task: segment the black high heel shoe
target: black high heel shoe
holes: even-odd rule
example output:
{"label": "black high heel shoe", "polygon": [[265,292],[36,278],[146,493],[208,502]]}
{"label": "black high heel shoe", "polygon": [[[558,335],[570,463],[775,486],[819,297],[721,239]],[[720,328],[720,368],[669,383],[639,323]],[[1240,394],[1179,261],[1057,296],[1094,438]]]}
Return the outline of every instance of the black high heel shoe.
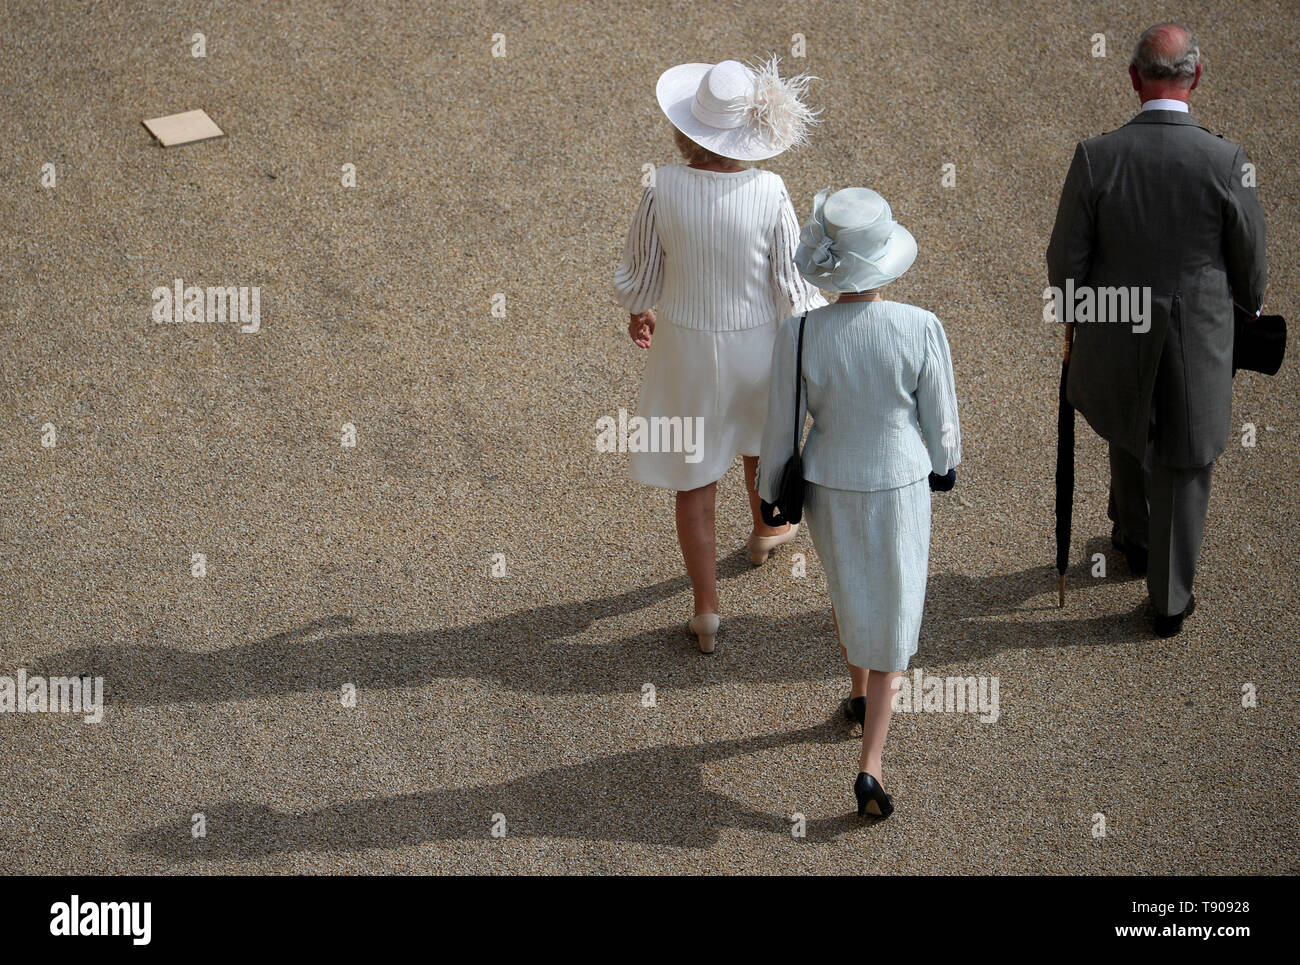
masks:
{"label": "black high heel shoe", "polygon": [[860,772],[855,782],[853,789],[858,805],[858,817],[869,816],[886,819],[894,810],[891,797],[885,793],[873,776],[865,772]]}
{"label": "black high heel shoe", "polygon": [[855,722],[861,727],[865,727],[866,696],[846,698],[842,701],[840,707],[844,717],[851,722]]}

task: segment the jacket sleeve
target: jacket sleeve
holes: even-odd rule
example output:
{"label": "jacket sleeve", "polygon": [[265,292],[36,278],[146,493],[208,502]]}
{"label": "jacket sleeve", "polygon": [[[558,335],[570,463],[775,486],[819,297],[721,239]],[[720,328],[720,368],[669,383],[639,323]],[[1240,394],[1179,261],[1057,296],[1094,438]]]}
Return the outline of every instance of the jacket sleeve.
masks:
{"label": "jacket sleeve", "polygon": [[918,420],[934,473],[944,475],[961,462],[961,437],[954,377],[948,343],[943,327],[937,317],[932,316],[925,330],[925,358],[919,375],[916,393]]}
{"label": "jacket sleeve", "polygon": [[1085,145],[1080,143],[1077,147],[1060,196],[1056,218],[1046,254],[1049,284],[1062,292],[1067,279],[1073,279],[1076,285],[1084,285],[1090,268],[1095,232],[1093,207],[1091,170]]}
{"label": "jacket sleeve", "polygon": [[1244,311],[1255,314],[1262,306],[1267,274],[1264,217],[1255,186],[1245,186],[1245,166],[1249,163],[1244,150],[1238,148],[1229,177],[1227,198],[1225,202],[1223,251],[1234,302]]}
{"label": "jacket sleeve", "polygon": [[653,307],[662,295],[663,255],[656,228],[654,187],[646,187],[626,240],[621,264],[615,274],[612,287],[614,299],[631,314],[639,314]]}
{"label": "jacket sleeve", "polygon": [[758,491],[761,498],[770,503],[774,502],[777,494],[775,487],[780,470],[794,454],[796,424],[802,431],[806,410],[806,394],[801,393],[799,416],[794,413],[797,342],[799,317],[790,317],[781,324],[773,349],[769,380],[768,402],[758,470]]}
{"label": "jacket sleeve", "polygon": [[800,316],[815,308],[825,306],[828,302],[818,289],[806,281],[796,268],[793,258],[799,242],[799,226],[793,206],[786,190],[782,186],[777,218],[769,248],[769,269],[778,304],[784,304],[793,315]]}

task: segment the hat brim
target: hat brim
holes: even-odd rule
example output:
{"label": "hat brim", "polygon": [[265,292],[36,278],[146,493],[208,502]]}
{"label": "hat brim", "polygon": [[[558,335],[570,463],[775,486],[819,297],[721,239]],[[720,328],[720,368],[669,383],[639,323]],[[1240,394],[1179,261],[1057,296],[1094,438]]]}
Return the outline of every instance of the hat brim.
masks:
{"label": "hat brim", "polygon": [[884,252],[873,260],[853,258],[848,265],[842,264],[832,271],[823,271],[805,263],[802,244],[795,257],[796,266],[805,279],[822,290],[842,293],[859,292],[881,287],[898,279],[912,266],[919,252],[913,234],[900,224],[895,223]]}
{"label": "hat brim", "polygon": [[715,65],[690,63],[675,66],[663,72],[657,82],[656,97],[661,109],[675,127],[697,144],[724,157],[744,161],[757,161],[772,158],[784,152],[785,148],[773,144],[761,135],[756,125],[748,124],[732,129],[714,128],[698,120],[692,112],[691,107],[703,76]]}

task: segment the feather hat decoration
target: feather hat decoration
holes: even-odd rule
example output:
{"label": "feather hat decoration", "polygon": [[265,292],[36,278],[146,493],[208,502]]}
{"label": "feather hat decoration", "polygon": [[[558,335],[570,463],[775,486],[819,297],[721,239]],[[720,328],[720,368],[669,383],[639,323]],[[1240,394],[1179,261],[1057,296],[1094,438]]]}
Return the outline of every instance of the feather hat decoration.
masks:
{"label": "feather hat decoration", "polygon": [[754,77],[754,84],[748,99],[748,109],[753,120],[764,129],[769,139],[786,149],[807,145],[810,127],[819,122],[820,111],[814,110],[804,103],[810,82],[818,78],[803,73],[784,79],[779,75],[779,58],[773,54],[767,61],[749,65]]}

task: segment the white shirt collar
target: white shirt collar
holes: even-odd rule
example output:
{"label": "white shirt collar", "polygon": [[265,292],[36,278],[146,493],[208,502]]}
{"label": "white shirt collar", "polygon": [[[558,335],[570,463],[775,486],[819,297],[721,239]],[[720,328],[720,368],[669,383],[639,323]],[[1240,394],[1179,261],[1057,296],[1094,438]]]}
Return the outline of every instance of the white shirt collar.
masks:
{"label": "white shirt collar", "polygon": [[1171,99],[1158,98],[1146,101],[1141,106],[1141,111],[1156,110],[1160,110],[1179,111],[1185,113],[1189,113],[1189,105],[1185,102],[1179,100]]}

